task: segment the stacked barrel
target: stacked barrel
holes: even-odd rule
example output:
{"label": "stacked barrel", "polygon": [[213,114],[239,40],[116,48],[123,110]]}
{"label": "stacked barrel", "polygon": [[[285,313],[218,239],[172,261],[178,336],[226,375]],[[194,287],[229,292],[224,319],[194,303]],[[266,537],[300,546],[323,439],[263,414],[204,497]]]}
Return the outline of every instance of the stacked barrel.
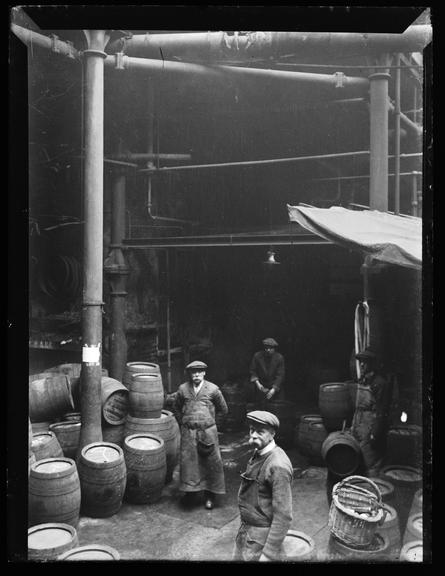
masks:
{"label": "stacked barrel", "polygon": [[137,504],[150,504],[160,499],[164,485],[171,481],[178,458],[179,448],[179,427],[173,413],[164,409],[164,390],[159,365],[148,362],[130,362],[126,364],[123,381],[129,392],[129,411],[125,421],[123,435],[123,448],[127,469],[127,484],[125,499],[129,502]]}

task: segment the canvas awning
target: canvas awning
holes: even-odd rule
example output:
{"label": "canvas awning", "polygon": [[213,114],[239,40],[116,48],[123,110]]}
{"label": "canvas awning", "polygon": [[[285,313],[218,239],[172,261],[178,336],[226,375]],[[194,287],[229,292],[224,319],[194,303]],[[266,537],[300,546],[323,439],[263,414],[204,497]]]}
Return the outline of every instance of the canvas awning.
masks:
{"label": "canvas awning", "polygon": [[340,207],[322,208],[287,205],[290,221],[296,222],[313,233],[332,242],[351,249],[359,250],[373,259],[383,262],[420,269],[422,265],[422,218],[398,216],[382,212],[370,210],[357,211]]}

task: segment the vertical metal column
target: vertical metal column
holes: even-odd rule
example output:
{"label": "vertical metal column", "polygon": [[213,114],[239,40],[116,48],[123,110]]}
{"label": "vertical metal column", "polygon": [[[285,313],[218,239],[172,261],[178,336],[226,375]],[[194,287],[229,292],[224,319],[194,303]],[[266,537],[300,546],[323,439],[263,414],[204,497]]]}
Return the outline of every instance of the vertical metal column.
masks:
{"label": "vertical metal column", "polygon": [[386,72],[379,72],[369,75],[370,85],[370,181],[369,204],[371,209],[382,211],[388,211],[388,95],[388,80],[391,76]]}
{"label": "vertical metal column", "polygon": [[397,216],[400,211],[400,111],[400,85],[401,79],[400,60],[400,54],[396,54],[394,63],[396,67],[395,74],[395,107],[394,112],[395,134],[394,162],[394,212]]}
{"label": "vertical metal column", "polygon": [[111,235],[110,252],[104,264],[104,271],[111,285],[111,323],[110,356],[109,372],[111,377],[122,382],[127,356],[127,344],[125,331],[126,291],[126,279],[129,273],[122,248],[122,241],[125,236],[125,226],[126,204],[125,194],[126,190],[126,174],[117,170],[113,177],[112,192]]}
{"label": "vertical metal column", "polygon": [[84,186],[83,267],[82,336],[81,405],[82,422],[78,452],[87,444],[102,440],[101,417],[101,391],[103,276],[103,149],[104,123],[104,60],[107,56],[104,51],[108,38],[104,30],[84,30],[89,48],[82,53],[84,58],[85,98],[84,133],[85,143]]}
{"label": "vertical metal column", "polygon": [[417,179],[418,172],[414,171],[412,172],[411,183],[412,187],[411,202],[412,215],[414,216],[418,216],[418,200]]}

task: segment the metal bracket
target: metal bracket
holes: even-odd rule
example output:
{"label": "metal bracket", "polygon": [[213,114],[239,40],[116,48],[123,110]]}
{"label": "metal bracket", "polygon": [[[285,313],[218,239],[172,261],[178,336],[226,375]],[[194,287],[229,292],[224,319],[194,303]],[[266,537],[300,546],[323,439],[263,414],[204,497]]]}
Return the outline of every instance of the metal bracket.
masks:
{"label": "metal bracket", "polygon": [[336,83],[335,87],[337,88],[341,88],[344,87],[344,82],[346,78],[343,72],[335,72],[334,75],[335,80],[336,78]]}
{"label": "metal bracket", "polygon": [[72,41],[67,40],[67,41],[64,42],[67,44],[69,53],[68,52],[68,57],[72,59],[75,59],[75,50],[74,45]]}
{"label": "metal bracket", "polygon": [[51,39],[51,51],[57,53],[61,52],[60,51],[57,44],[59,39],[57,35],[53,34],[50,35]]}
{"label": "metal bracket", "polygon": [[116,60],[116,62],[115,69],[125,70],[124,61],[124,53],[122,52],[118,52],[115,54]]}

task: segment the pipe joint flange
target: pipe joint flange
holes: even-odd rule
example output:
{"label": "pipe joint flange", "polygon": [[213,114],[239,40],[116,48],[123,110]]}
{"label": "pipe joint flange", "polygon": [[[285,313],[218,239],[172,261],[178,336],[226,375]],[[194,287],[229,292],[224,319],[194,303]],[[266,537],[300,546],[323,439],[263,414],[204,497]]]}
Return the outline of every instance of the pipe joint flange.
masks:
{"label": "pipe joint flange", "polygon": [[123,70],[125,69],[124,60],[124,56],[125,58],[124,52],[117,52],[115,55],[115,69]]}
{"label": "pipe joint flange", "polygon": [[59,40],[59,39],[57,35],[53,34],[50,35],[51,41],[51,51],[56,53],[60,53],[59,44],[58,46]]}
{"label": "pipe joint flange", "polygon": [[338,72],[338,71],[333,74],[336,82],[335,84],[335,88],[340,88],[344,87],[345,81],[346,81],[346,77],[344,73],[342,72]]}
{"label": "pipe joint flange", "polygon": [[369,75],[368,79],[371,80],[388,80],[392,77],[391,76],[389,73],[385,72],[377,72],[370,75]]}
{"label": "pipe joint flange", "polygon": [[108,56],[109,55],[105,52],[100,50],[92,49],[87,49],[83,51],[83,55],[95,55],[100,56],[104,59],[106,59]]}
{"label": "pipe joint flange", "polygon": [[76,49],[75,51],[74,45],[72,41],[66,40],[65,42],[67,46],[68,50],[68,52],[67,57],[71,59],[76,59],[75,55],[76,53]]}
{"label": "pipe joint flange", "polygon": [[101,306],[101,307],[105,305],[106,304],[102,301],[84,301],[83,303],[82,301],[82,306]]}

